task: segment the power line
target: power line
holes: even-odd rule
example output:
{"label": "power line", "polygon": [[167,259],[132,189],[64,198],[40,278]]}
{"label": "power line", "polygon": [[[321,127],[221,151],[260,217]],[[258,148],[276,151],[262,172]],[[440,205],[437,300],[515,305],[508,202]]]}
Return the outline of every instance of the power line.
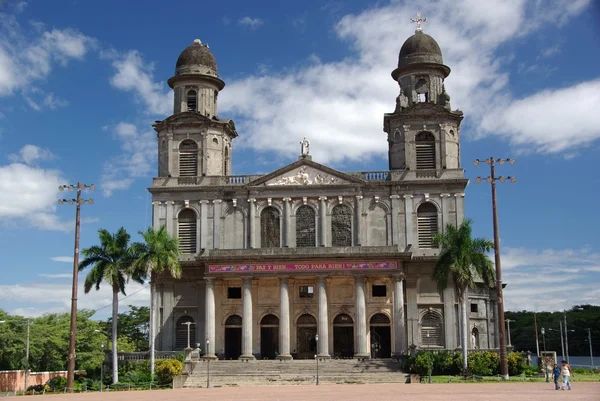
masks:
{"label": "power line", "polygon": [[[142,288],[135,292],[131,294],[126,296],[124,298],[117,300],[120,302],[136,294],[149,287],[149,285],[147,284],[142,287]],[[106,305],[95,310],[94,313],[94,314],[101,310],[112,306],[112,302],[111,304]]]}

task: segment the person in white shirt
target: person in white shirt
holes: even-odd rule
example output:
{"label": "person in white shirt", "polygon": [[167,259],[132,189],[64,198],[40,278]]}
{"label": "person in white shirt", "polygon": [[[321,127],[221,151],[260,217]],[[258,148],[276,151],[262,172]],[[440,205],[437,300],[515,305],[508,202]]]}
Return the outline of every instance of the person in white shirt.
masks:
{"label": "person in white shirt", "polygon": [[566,386],[570,391],[572,389],[570,381],[570,376],[573,374],[570,366],[567,362],[563,360],[562,362],[561,371],[561,375],[563,378],[563,383],[561,387],[562,391],[563,389],[564,391]]}

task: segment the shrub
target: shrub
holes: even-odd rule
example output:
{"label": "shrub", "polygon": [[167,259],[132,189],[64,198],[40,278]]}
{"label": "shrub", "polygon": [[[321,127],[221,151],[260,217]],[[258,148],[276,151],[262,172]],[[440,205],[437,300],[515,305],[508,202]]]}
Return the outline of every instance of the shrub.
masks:
{"label": "shrub", "polygon": [[586,368],[582,367],[574,367],[576,368],[572,368],[573,373],[577,374],[588,375],[594,373],[591,369]]}
{"label": "shrub", "polygon": [[525,365],[523,372],[527,376],[538,376],[539,372],[539,370],[537,366],[533,366]]}
{"label": "shrub", "polygon": [[468,355],[468,366],[470,374],[485,376],[492,376],[498,374],[499,370],[499,366],[500,362],[498,353],[493,352],[483,351],[481,352],[473,352]]}
{"label": "shrub", "polygon": [[180,375],[183,369],[183,364],[179,361],[175,359],[168,360],[161,360],[157,361],[155,368],[155,373],[159,384],[163,385],[172,383],[174,377]]}
{"label": "shrub", "polygon": [[423,376],[428,375],[433,375],[433,371],[435,358],[433,353],[429,351],[420,352],[416,355],[415,364],[415,369],[417,373]]}
{"label": "shrub", "polygon": [[46,383],[52,390],[53,391],[61,391],[65,388],[67,387],[67,378],[62,376],[58,376],[51,379]]}
{"label": "shrub", "polygon": [[508,354],[507,358],[508,362],[508,372],[510,376],[517,376],[522,374],[526,366],[525,358],[523,354],[518,352],[513,352]]}

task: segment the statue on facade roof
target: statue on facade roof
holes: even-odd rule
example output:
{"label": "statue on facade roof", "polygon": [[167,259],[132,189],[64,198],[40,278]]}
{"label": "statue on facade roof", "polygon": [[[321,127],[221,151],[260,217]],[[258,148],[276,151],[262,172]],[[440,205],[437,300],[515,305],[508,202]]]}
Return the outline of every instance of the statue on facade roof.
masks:
{"label": "statue on facade roof", "polygon": [[305,136],[302,141],[298,142],[301,144],[301,155],[304,156],[308,156],[309,154],[309,149],[310,143],[309,141]]}

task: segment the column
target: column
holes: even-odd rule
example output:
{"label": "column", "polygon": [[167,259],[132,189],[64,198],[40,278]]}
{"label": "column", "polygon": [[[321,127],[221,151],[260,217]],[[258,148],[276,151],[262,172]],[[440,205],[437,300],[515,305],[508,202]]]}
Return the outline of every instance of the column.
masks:
{"label": "column", "polygon": [[319,309],[318,312],[318,333],[319,337],[318,344],[318,356],[321,358],[330,358],[329,350],[328,327],[329,329],[328,312],[327,299],[326,280],[326,276],[319,276],[317,282],[318,304]]}
{"label": "column", "polygon": [[443,193],[439,196],[441,196],[442,219],[442,226],[441,224],[442,229],[441,232],[445,232],[445,228],[447,224],[450,224],[455,225],[455,222],[451,222],[449,219],[449,200],[450,194],[448,193]]}
{"label": "column", "polygon": [[220,244],[221,234],[220,236],[221,228],[221,212],[222,200],[218,199],[212,201],[213,203],[213,249],[220,249]]}
{"label": "column", "polygon": [[399,195],[390,195],[391,203],[391,211],[392,245],[395,246],[399,246],[399,226],[398,222],[399,200]]}
{"label": "column", "polygon": [[326,227],[327,227],[326,223],[326,219],[327,203],[326,204],[327,197],[325,196],[318,197],[319,203],[320,226],[319,245],[324,247],[326,244],[326,231],[327,233]]}
{"label": "column", "polygon": [[279,332],[279,352],[278,359],[288,360],[293,358],[290,353],[290,316],[289,293],[289,289],[288,285],[289,281],[288,277],[280,277],[280,309]]}
{"label": "column", "polygon": [[456,202],[456,211],[457,225],[459,225],[463,222],[464,218],[464,193],[456,193],[458,194],[454,194],[454,195]]}
{"label": "column", "polygon": [[354,245],[358,246],[362,245],[362,237],[361,222],[362,202],[363,196],[358,194],[355,198],[355,234],[355,238]]}
{"label": "column", "polygon": [[418,278],[408,278],[406,281],[407,317],[408,325],[407,336],[408,334],[408,347],[418,347],[420,343],[419,318],[418,313],[418,303],[417,286]]}
{"label": "column", "polygon": [[290,216],[291,214],[290,207],[291,197],[284,197],[283,200],[284,204],[283,205],[283,212],[284,216],[283,217],[284,221],[283,242],[284,247],[290,247]]}
{"label": "column", "polygon": [[179,153],[174,151],[173,148],[173,134],[174,133],[170,132],[167,134],[168,146],[168,164],[167,168],[169,177],[170,176],[179,176],[179,172],[175,173],[173,166],[174,162],[174,159],[177,158],[177,164],[179,164],[179,160],[178,159]]}
{"label": "column", "polygon": [[248,199],[249,205],[249,225],[248,223],[249,231],[249,246],[252,250],[252,248],[256,248],[255,233],[255,211],[256,213],[255,203],[256,199],[254,198],[250,198]]}
{"label": "column", "polygon": [[165,223],[167,231],[171,236],[177,236],[177,230],[173,228],[177,227],[173,224],[174,218],[174,201],[167,201],[166,204],[166,221]]}
{"label": "column", "polygon": [[217,359],[214,352],[215,348],[215,309],[214,278],[211,277],[205,278],[206,282],[205,293],[205,338],[203,342],[206,348],[206,340],[209,340],[209,347],[205,351],[205,358],[210,359]]}
{"label": "column", "polygon": [[153,225],[152,223],[153,228],[158,229],[160,226],[160,214],[161,202],[159,201],[154,201],[152,202],[153,208],[153,213],[152,217]]}
{"label": "column", "polygon": [[370,352],[368,352],[367,343],[367,334],[366,311],[365,286],[365,280],[364,276],[356,276],[355,279],[356,327],[356,342],[354,358],[370,358]]}
{"label": "column", "polygon": [[208,224],[208,206],[209,200],[199,200],[200,206],[200,247],[199,254],[202,250],[207,248]]}
{"label": "column", "polygon": [[393,275],[393,303],[394,307],[393,312],[394,338],[395,349],[394,354],[395,357],[400,357],[406,355],[407,349],[404,304],[404,290],[403,286],[404,278],[404,274]]}
{"label": "column", "polygon": [[413,212],[413,204],[412,195],[404,195],[405,203],[406,232],[406,239],[407,247],[410,243],[414,249],[418,247],[418,245],[415,241],[414,235]]}
{"label": "column", "polygon": [[252,277],[243,277],[242,290],[242,354],[239,359],[246,360],[253,360],[255,358],[252,352],[252,335],[253,331],[252,302]]}

